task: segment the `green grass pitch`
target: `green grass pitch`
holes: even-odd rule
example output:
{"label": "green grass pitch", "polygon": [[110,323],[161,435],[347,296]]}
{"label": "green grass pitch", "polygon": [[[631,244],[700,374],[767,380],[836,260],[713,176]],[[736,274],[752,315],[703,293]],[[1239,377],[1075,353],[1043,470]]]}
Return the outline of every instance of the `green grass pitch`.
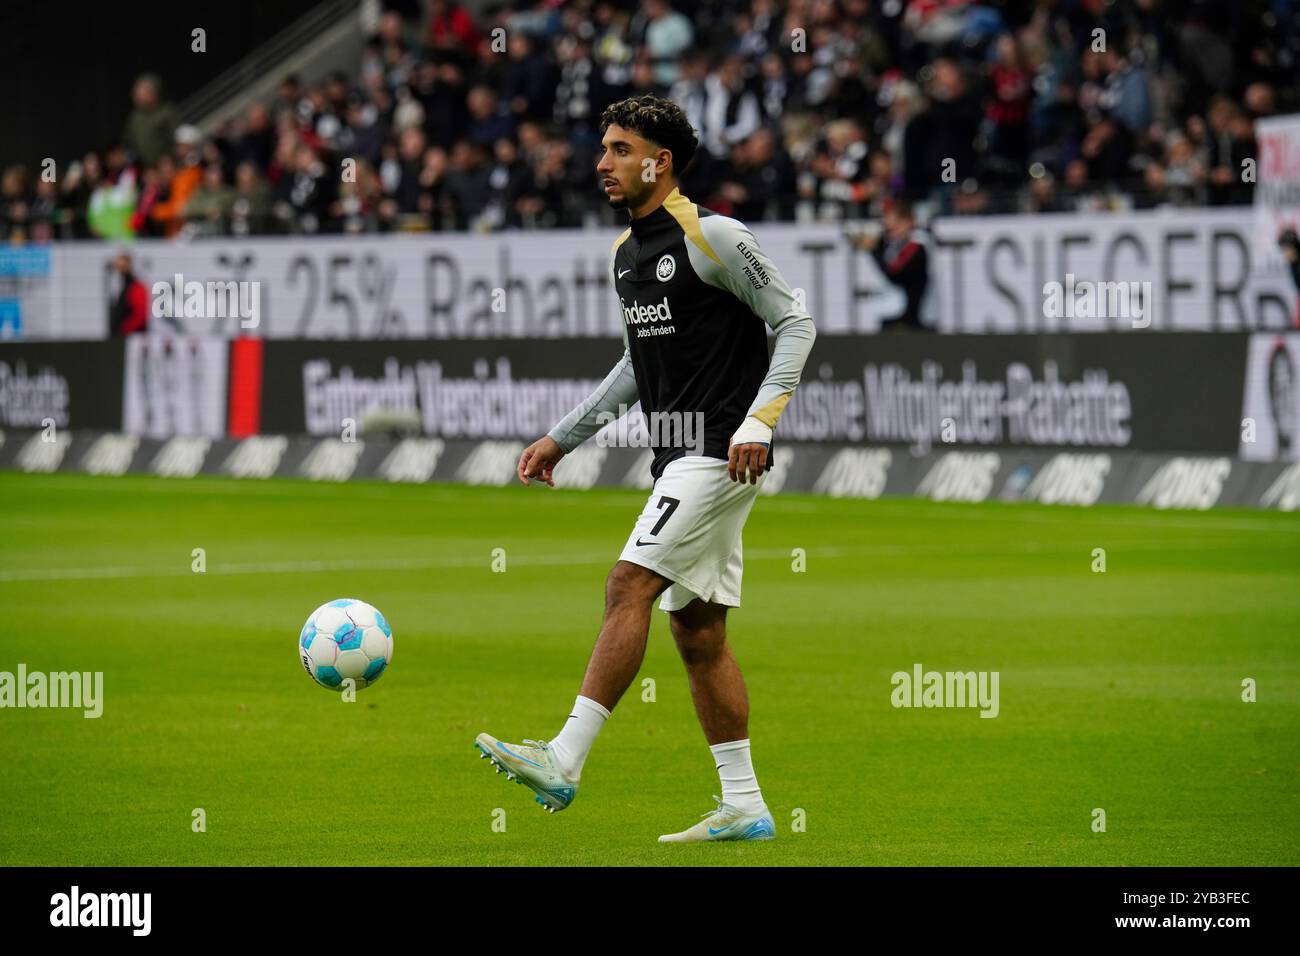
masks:
{"label": "green grass pitch", "polygon": [[[375,864],[1300,865],[1300,517],[1247,511],[1165,513],[1129,507],[1053,508],[1016,504],[948,505],[909,500],[853,501],[786,495],[759,499],[747,525],[744,607],[730,614],[729,636],[749,686],[755,766],[779,832],[773,843],[660,846],[655,837],[693,824],[720,790],[663,613],[655,609],[644,667],[596,744],[572,808],[551,816],[477,757],[471,742],[482,729],[508,740],[553,736],[567,715],[600,623],[604,581],[640,509],[640,492],[165,479],[0,475],[0,671],[104,671],[105,712],[97,721],[70,710],[0,710],[0,865]],[[298,630],[313,607],[343,595],[375,603],[395,628],[392,668],[352,705],[310,682],[295,653]],[[890,676],[919,662],[928,670],[999,671],[1000,716],[987,720],[971,709],[894,709]],[[192,549],[205,548],[207,573],[191,571]],[[1242,679],[1257,681],[1257,703],[1242,702]],[[1106,573],[1092,572],[1094,548],[1106,549]],[[207,832],[191,831],[193,809],[206,811]],[[508,570],[492,572],[494,548],[504,548]],[[806,550],[806,572],[791,570],[794,548]],[[1106,833],[1093,832],[1094,807],[1106,811]],[[655,680],[655,701],[642,701],[642,679]]]}

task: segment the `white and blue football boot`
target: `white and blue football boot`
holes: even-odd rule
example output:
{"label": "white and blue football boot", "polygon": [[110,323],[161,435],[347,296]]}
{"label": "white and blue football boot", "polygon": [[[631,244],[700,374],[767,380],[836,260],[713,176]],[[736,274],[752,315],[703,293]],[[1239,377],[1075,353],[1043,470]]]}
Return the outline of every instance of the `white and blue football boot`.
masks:
{"label": "white and blue football boot", "polygon": [[528,786],[536,795],[536,801],[548,811],[554,813],[567,808],[576,796],[578,781],[568,778],[559,767],[550,745],[545,741],[525,740],[524,745],[503,742],[486,733],[480,733],[474,745],[480,752],[480,758],[490,759],[497,773],[505,772],[508,780]]}
{"label": "white and blue football boot", "polygon": [[706,819],[686,830],[678,833],[661,835],[657,840],[661,843],[682,843],[751,840],[770,840],[775,838],[775,828],[773,819],[767,807],[757,814],[746,814],[725,803],[715,795],[714,799],[718,804],[717,808],[702,815]]}

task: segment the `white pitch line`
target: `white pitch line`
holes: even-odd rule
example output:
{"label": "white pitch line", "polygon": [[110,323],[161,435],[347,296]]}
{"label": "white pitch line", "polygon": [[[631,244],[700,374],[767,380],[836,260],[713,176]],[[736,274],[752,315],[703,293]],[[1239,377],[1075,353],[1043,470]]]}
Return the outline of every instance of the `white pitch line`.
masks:
{"label": "white pitch line", "polygon": [[[425,570],[439,568],[473,567],[489,563],[488,557],[444,559],[394,559],[272,562],[229,564],[214,564],[204,572],[195,572],[188,566],[169,569],[138,567],[77,568],[67,569],[31,569],[0,571],[0,583],[20,581],[111,579],[186,576],[200,573],[222,575],[307,573],[341,571]],[[609,559],[609,554],[599,556],[521,556],[509,558],[512,564],[584,564]]]}
{"label": "white pitch line", "polygon": [[[181,577],[202,573],[225,576],[242,575],[312,573],[348,571],[413,571],[446,568],[472,568],[490,566],[490,555],[475,557],[231,563],[214,563],[204,572],[193,572],[187,562],[175,568],[154,568],[139,566],[84,568],[45,568],[0,570],[0,583]],[[932,554],[960,554],[967,557],[1005,555],[1011,553],[1090,553],[1084,545],[1049,545],[1027,542],[1016,546],[1002,544],[962,548],[946,544],[926,545],[887,545],[805,548],[805,556],[819,558],[866,557],[897,557]],[[599,553],[547,555],[516,554],[507,558],[511,564],[527,566],[578,566],[612,564],[617,560],[617,549]],[[1176,549],[1147,541],[1107,542],[1107,549],[1116,554],[1138,551],[1222,550],[1226,548],[1260,549],[1259,542],[1242,542],[1226,545],[1220,541],[1179,542]],[[790,560],[793,548],[751,548],[743,553],[747,560]]]}
{"label": "white pitch line", "polygon": [[[897,496],[877,499],[819,496],[806,494],[789,497],[780,494],[762,497],[755,507],[779,513],[814,513],[838,503],[863,506],[867,518],[878,516],[917,518],[947,523],[982,522],[1072,523],[1076,519],[1086,519],[1090,527],[1106,526],[1166,528],[1215,532],[1249,531],[1300,534],[1300,522],[1252,521],[1248,516],[1218,517],[1211,511],[1195,513],[1182,510],[1164,512],[1120,502],[1102,502],[1097,509],[1066,505],[1057,510],[1019,509],[1014,506],[1033,502],[986,502],[1009,506],[1003,511],[977,510],[971,502],[941,502]],[[204,475],[191,479],[158,480],[150,489],[150,494],[166,491],[192,495],[238,495],[273,497],[287,494],[301,498],[333,498],[339,484],[298,481],[288,490],[272,479],[235,479]],[[415,483],[367,481],[350,484],[348,497],[387,500],[407,494],[407,489],[418,489],[418,502],[464,502],[461,490],[466,487],[479,492],[529,490],[512,479],[504,485],[465,486],[451,483]],[[618,486],[597,486],[589,489],[557,488],[566,492],[585,491],[591,494],[569,494],[550,498],[546,507],[571,506],[610,508],[636,512],[636,505],[628,505],[623,495],[647,496],[651,490]],[[139,492],[131,479],[153,479],[146,475],[128,475],[121,485],[114,479],[76,474],[60,474],[58,483],[50,486],[55,491],[83,492],[101,495],[117,490],[133,496]],[[1130,508],[1122,513],[1110,510],[1111,506]]]}

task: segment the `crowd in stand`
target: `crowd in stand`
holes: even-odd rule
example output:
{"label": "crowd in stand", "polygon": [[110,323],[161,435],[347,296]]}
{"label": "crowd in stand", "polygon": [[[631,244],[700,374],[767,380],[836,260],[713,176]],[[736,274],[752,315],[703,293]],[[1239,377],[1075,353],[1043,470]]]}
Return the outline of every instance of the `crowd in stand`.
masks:
{"label": "crowd in stand", "polygon": [[140,76],[120,142],[75,159],[57,181],[45,181],[38,162],[12,166],[0,173],[0,228],[7,243],[68,238],[532,229],[614,223],[594,175],[601,113],[608,104],[634,93],[658,92],[683,106],[703,144],[682,183],[693,200],[744,220],[876,218],[889,196],[905,200],[925,214],[1011,213],[1249,203],[1253,186],[1242,162],[1255,157],[1255,120],[1300,108],[1300,0],[1027,0],[979,3],[962,0],[524,0],[474,16],[453,0],[386,3],[355,68],[310,84],[286,76],[269,102],[253,102],[208,132],[182,121],[158,76]]}

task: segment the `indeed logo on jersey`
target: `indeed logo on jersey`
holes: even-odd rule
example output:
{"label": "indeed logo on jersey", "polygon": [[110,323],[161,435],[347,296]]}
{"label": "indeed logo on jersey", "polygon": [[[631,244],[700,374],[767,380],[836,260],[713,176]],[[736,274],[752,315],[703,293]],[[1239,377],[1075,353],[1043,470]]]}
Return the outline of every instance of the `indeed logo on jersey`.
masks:
{"label": "indeed logo on jersey", "polygon": [[666,321],[671,321],[672,317],[667,296],[660,303],[642,306],[635,300],[629,307],[620,296],[620,302],[623,306],[624,319],[626,324],[633,325]]}

